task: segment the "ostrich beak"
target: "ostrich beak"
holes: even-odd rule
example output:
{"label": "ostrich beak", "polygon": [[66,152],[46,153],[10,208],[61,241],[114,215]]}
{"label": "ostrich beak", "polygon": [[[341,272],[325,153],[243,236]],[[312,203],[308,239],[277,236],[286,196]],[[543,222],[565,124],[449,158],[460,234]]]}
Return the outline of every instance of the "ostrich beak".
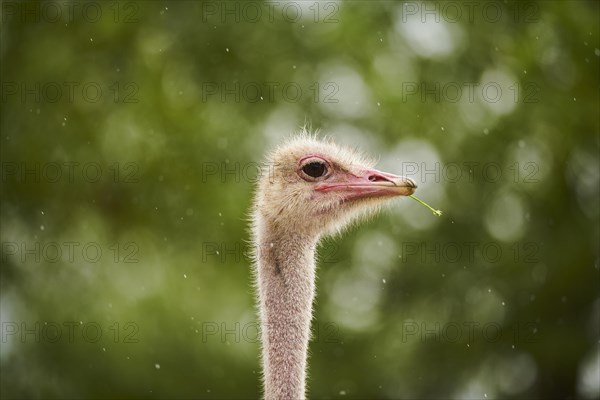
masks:
{"label": "ostrich beak", "polygon": [[329,181],[323,182],[315,187],[315,191],[322,192],[335,192],[343,194],[346,200],[350,200],[362,198],[369,198],[399,196],[410,196],[415,192],[417,185],[415,181],[407,177],[392,174],[372,169],[364,171],[357,175],[349,173],[336,181]]}

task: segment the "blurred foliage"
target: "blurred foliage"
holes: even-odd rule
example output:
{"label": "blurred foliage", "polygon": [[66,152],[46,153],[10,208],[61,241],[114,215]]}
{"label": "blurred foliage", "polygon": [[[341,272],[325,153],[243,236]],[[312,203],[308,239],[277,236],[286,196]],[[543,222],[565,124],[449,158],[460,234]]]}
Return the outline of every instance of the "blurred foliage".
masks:
{"label": "blurred foliage", "polygon": [[258,3],[175,1],[121,2],[2,2],[1,33],[1,237],[1,393],[3,398],[252,398],[260,396],[259,346],[247,248],[247,215],[257,168],[263,153],[305,123],[380,158],[380,168],[397,173],[415,172],[420,197],[445,213],[440,219],[411,200],[399,200],[375,219],[321,245],[314,339],[310,349],[310,398],[599,398],[599,283],[599,3],[593,1],[487,2],[292,2]]}

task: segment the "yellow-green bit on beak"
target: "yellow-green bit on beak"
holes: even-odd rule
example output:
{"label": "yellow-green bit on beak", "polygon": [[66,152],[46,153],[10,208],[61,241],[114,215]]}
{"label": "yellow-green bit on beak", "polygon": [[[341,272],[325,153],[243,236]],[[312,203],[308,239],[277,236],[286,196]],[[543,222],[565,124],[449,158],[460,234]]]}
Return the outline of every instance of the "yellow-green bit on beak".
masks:
{"label": "yellow-green bit on beak", "polygon": [[437,216],[441,216],[442,215],[442,211],[441,210],[437,210],[431,207],[431,206],[412,195],[408,196],[412,198],[415,200],[432,211],[433,214]]}

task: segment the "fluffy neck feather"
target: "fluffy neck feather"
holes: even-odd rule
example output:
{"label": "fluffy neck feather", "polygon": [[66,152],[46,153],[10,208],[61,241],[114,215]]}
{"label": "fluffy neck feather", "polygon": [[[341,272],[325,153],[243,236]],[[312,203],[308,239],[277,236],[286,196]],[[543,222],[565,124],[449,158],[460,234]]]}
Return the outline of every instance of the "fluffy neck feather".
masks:
{"label": "fluffy neck feather", "polygon": [[259,218],[255,227],[256,259],[255,263],[262,332],[262,354],[265,394],[265,399],[305,399],[305,384],[307,352],[310,336],[310,327],[314,294],[315,262],[315,248],[318,238],[310,236],[271,231],[261,222]]}

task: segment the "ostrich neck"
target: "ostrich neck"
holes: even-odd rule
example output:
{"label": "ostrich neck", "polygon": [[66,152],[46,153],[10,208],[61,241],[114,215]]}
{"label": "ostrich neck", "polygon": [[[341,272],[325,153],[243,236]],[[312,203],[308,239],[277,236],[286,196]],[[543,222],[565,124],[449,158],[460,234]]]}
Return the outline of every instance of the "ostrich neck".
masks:
{"label": "ostrich neck", "polygon": [[307,237],[277,232],[263,231],[257,238],[257,273],[262,333],[262,358],[264,374],[265,399],[305,399],[305,384],[307,353],[310,335],[310,324],[312,316],[312,305],[314,296],[315,258],[315,249],[317,238]]}

